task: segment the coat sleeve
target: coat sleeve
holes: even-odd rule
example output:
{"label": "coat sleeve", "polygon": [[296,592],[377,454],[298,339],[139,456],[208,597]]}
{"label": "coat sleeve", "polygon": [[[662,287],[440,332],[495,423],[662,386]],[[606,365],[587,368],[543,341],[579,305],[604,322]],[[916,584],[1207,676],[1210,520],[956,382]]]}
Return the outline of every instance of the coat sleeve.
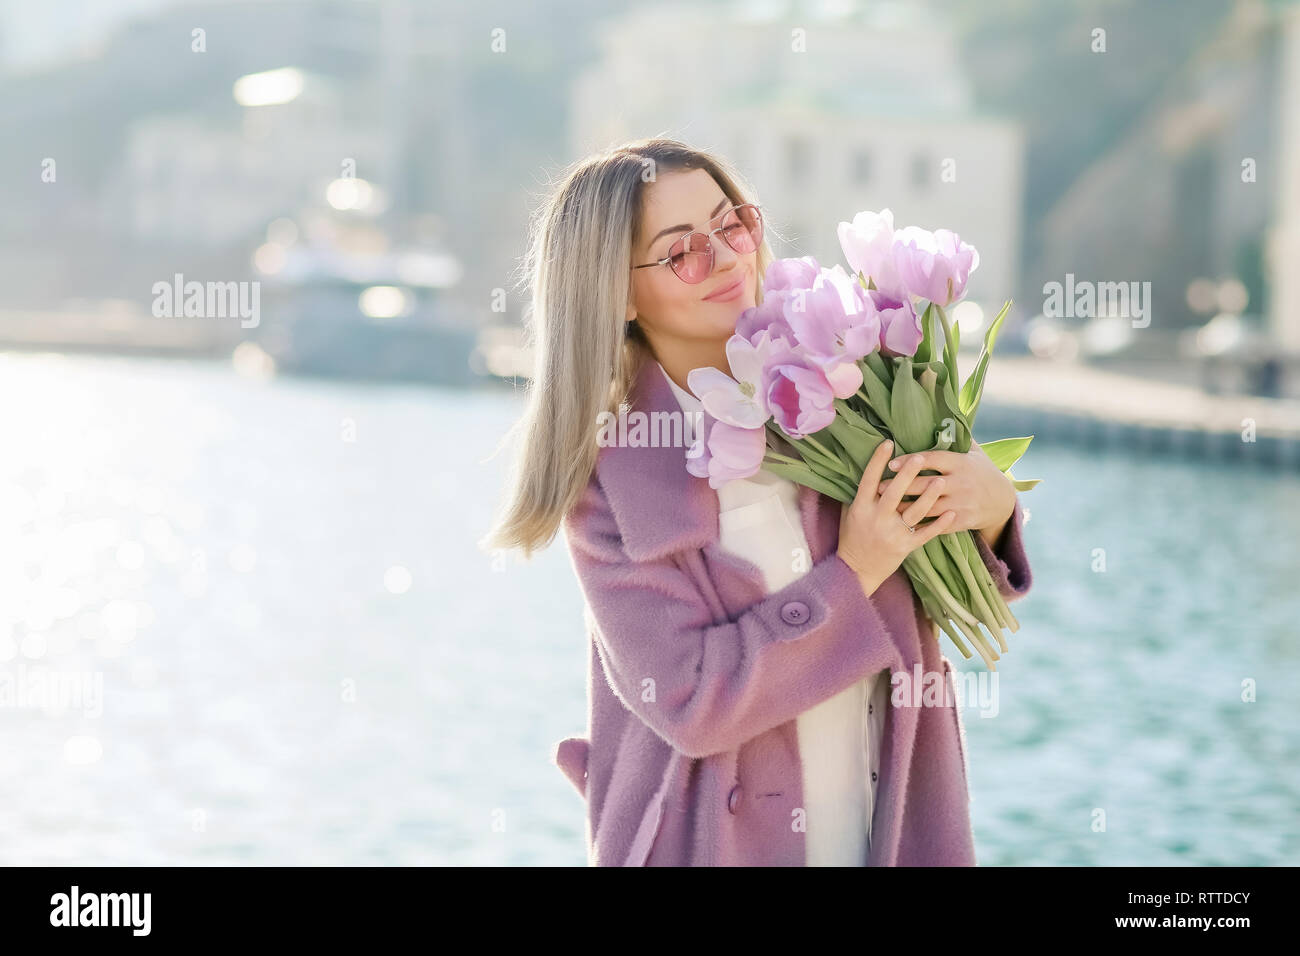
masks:
{"label": "coat sleeve", "polygon": [[592,632],[607,681],[622,703],[674,749],[694,759],[732,750],[897,661],[899,651],[875,602],[865,594],[854,571],[834,552],[816,563],[805,575],[728,620],[718,623],[691,577],[672,556],[646,562],[628,559],[614,516],[595,477],[565,520],[566,537],[575,570],[592,619]]}
{"label": "coat sleeve", "polygon": [[1024,597],[1032,587],[1032,573],[1023,540],[1023,511],[1018,494],[1016,503],[995,552],[978,532],[973,534],[977,548],[1001,595],[1009,604]]}

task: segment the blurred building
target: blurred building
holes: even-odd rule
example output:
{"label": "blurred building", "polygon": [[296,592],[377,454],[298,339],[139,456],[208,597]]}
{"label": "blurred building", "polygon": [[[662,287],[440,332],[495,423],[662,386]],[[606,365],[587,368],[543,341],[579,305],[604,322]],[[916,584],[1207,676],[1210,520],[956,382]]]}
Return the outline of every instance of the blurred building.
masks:
{"label": "blurred building", "polygon": [[861,210],[892,209],[896,225],[951,228],[977,247],[982,261],[970,285],[970,297],[995,305],[1015,293],[1019,272],[1024,139],[1016,122],[979,115],[953,33],[925,4],[847,0],[842,3],[744,3],[716,9],[689,4],[639,9],[603,31],[601,58],[574,88],[572,148],[576,156],[632,138],[661,134],[723,152],[756,187],[773,230],[790,241],[772,241],[777,255],[812,255],[828,266],[843,262],[835,227]]}
{"label": "blurred building", "polygon": [[[1072,273],[1082,281],[1151,281],[1155,336],[1204,321],[1221,307],[1262,317],[1273,347],[1300,353],[1300,177],[1300,9],[1250,0],[1240,0],[1213,39],[1195,53],[1116,146],[1101,155],[1050,210],[1042,226],[1042,240],[1030,270],[1045,283]],[[1190,290],[1197,281],[1245,287],[1245,305],[1207,301],[1200,310]]]}
{"label": "blurred building", "polygon": [[386,168],[393,145],[384,127],[347,121],[337,83],[317,74],[285,69],[247,76],[249,95],[256,95],[258,81],[268,93],[244,106],[243,113],[215,118],[196,112],[150,114],[130,124],[122,159],[103,195],[106,219],[127,224],[131,237],[147,242],[164,241],[216,246],[246,242],[279,216],[295,215],[301,207],[321,206],[331,181],[347,175],[365,179]]}

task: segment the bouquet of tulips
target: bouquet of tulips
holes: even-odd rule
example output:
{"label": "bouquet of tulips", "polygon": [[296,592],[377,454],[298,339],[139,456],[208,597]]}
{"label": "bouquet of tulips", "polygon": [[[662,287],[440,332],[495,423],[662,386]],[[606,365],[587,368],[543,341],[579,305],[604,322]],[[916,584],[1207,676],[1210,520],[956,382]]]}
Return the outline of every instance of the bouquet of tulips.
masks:
{"label": "bouquet of tulips", "polygon": [[[890,210],[863,212],[839,226],[839,240],[854,275],[837,266],[823,269],[811,256],[772,261],[763,280],[763,303],[743,313],[726,348],[732,376],[710,366],[690,371],[687,382],[704,407],[704,431],[687,455],[687,469],[713,486],[766,469],[843,502],[852,502],[867,463],[880,441],[892,439],[897,455],[934,449],[967,452],[996,335],[1011,305],[1009,300],[988,327],[972,374],[962,383],[957,367],[958,331],[944,311],[964,296],[969,275],[978,265],[978,252],[949,230],[895,229]],[[1004,654],[1008,649],[1001,632],[1019,627],[981,558],[970,530],[941,534],[909,554],[902,564],[929,617],[949,635],[965,659],[972,657],[961,637],[968,638],[991,670],[999,656],[979,628],[987,628]],[[981,443],[981,448],[1021,491],[1034,487],[1038,480],[1016,480],[1009,469],[1023,455],[1033,436]],[[936,317],[944,333],[941,351],[933,330]]]}

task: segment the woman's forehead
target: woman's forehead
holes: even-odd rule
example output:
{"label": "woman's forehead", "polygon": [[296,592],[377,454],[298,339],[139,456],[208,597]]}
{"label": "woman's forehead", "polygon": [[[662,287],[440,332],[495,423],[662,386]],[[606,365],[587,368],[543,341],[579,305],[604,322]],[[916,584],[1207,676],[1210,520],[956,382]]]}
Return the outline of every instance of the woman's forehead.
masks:
{"label": "woman's forehead", "polygon": [[642,240],[651,245],[665,231],[675,235],[694,229],[700,229],[725,208],[727,201],[726,195],[714,179],[703,169],[664,175],[649,184],[644,194],[644,213],[642,217]]}

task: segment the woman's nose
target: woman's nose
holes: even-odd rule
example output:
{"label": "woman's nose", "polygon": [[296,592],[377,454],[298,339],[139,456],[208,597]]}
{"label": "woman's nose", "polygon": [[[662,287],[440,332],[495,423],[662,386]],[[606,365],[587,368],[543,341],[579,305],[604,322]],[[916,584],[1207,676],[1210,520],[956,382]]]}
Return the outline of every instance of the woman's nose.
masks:
{"label": "woman's nose", "polygon": [[722,233],[715,233],[711,237],[714,247],[714,271],[721,271],[734,265],[739,256],[724,239]]}

